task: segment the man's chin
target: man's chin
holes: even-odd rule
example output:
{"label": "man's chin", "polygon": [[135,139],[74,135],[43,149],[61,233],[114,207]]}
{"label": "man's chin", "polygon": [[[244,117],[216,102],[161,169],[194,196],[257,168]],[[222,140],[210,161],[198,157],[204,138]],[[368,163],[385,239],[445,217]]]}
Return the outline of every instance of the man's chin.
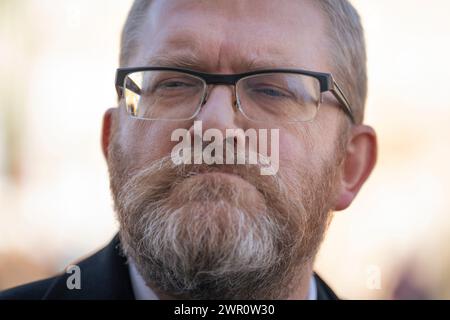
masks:
{"label": "man's chin", "polygon": [[[116,201],[121,228],[121,236],[125,253],[134,260],[147,283],[154,283],[158,289],[169,294],[197,299],[237,299],[280,298],[286,295],[286,285],[316,249],[321,237],[321,232],[317,226],[326,225],[323,220],[326,216],[304,208],[299,195],[307,197],[309,193],[303,193],[297,181],[301,181],[317,194],[314,183],[308,183],[307,177],[295,179],[297,185],[285,184],[280,176],[260,176],[251,168],[244,167],[224,168],[220,167],[198,168],[192,167],[174,168],[166,162],[165,166],[158,165],[137,174],[125,183],[116,183]],[[321,208],[325,204],[321,198],[315,203],[307,208]],[[315,234],[308,234],[307,230],[312,230]],[[320,220],[314,222],[310,217]]]}

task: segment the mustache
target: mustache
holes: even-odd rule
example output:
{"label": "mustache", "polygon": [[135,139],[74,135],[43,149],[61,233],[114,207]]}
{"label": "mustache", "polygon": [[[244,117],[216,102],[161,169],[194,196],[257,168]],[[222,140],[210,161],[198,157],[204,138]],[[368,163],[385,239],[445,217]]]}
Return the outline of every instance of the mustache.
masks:
{"label": "mustache", "polygon": [[[143,180],[151,181],[151,185],[167,186],[179,183],[188,178],[199,175],[209,173],[223,173],[237,176],[255,186],[258,190],[264,192],[266,188],[280,190],[281,186],[281,173],[279,172],[273,175],[261,175],[260,173],[263,168],[267,167],[267,163],[263,156],[256,158],[258,162],[251,164],[248,162],[248,158],[253,156],[246,153],[246,155],[235,153],[235,160],[238,156],[246,158],[244,164],[234,164],[216,163],[210,164],[202,163],[198,164],[192,163],[175,163],[170,155],[140,165],[139,169],[130,169],[128,172],[128,182],[124,182],[132,186],[137,184],[136,179],[140,180],[139,183],[145,183]],[[196,156],[194,150],[191,150],[192,160]]]}
{"label": "mustache", "polygon": [[[142,205],[145,203],[159,203],[165,199],[174,199],[174,191],[180,185],[184,183],[191,185],[193,183],[188,183],[188,179],[197,176],[201,179],[201,175],[207,173],[226,173],[234,175],[243,180],[242,184],[246,183],[254,187],[266,204],[273,207],[282,208],[293,202],[292,194],[288,192],[290,185],[281,175],[281,169],[276,175],[260,175],[261,168],[265,165],[264,163],[231,165],[223,164],[175,164],[169,154],[159,159],[140,165],[138,169],[133,169],[126,170],[127,173],[116,179],[113,187],[117,193],[118,199],[126,199],[127,204],[133,207],[139,203]],[[225,186],[219,190],[233,190],[233,183],[237,189],[243,190],[244,186],[239,186],[239,179],[224,179],[224,177],[218,175],[209,177],[202,180],[195,180],[196,191],[200,187],[203,182],[205,188],[211,187],[216,188],[220,185]],[[182,199],[186,196],[180,195]]]}

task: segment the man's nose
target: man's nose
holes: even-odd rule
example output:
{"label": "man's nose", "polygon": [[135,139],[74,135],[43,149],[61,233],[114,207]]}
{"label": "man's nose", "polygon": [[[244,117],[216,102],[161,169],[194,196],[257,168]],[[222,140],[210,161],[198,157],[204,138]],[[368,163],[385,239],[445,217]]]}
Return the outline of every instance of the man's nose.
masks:
{"label": "man's nose", "polygon": [[[211,87],[198,115],[196,116],[195,121],[202,121],[202,127],[204,131],[210,129],[219,129],[225,138],[226,129],[237,129],[242,127],[242,118],[236,104],[235,98],[234,87],[223,85],[215,85]],[[190,129],[190,133],[193,134],[193,125]]]}

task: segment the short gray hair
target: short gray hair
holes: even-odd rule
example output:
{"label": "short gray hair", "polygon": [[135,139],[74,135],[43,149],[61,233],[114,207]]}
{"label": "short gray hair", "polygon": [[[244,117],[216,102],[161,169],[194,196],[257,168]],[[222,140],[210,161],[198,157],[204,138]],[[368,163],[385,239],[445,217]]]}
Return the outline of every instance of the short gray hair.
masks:
{"label": "short gray hair", "polygon": [[[333,60],[334,70],[333,74],[345,93],[349,101],[355,116],[356,123],[363,123],[364,111],[367,94],[367,83],[366,50],[364,32],[359,14],[353,6],[348,0],[314,0],[313,3],[317,5],[325,14],[328,22],[328,34],[330,41],[330,52],[334,54],[329,58]],[[147,10],[153,1],[151,0],[135,0],[130,11],[122,32],[120,54],[120,66],[126,66],[130,57],[137,47],[138,28],[145,16]]]}

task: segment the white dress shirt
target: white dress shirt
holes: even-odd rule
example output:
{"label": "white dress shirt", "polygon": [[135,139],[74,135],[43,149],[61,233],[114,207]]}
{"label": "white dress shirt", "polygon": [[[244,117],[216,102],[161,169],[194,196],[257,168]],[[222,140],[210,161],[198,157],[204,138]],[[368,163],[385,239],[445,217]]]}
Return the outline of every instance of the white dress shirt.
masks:
{"label": "white dress shirt", "polygon": [[[146,284],[144,280],[138,271],[134,263],[131,259],[127,259],[129,260],[129,270],[131,281],[132,287],[136,300],[160,300],[157,296]],[[310,280],[309,292],[308,293],[307,300],[317,300],[317,287],[315,279],[313,275]]]}

